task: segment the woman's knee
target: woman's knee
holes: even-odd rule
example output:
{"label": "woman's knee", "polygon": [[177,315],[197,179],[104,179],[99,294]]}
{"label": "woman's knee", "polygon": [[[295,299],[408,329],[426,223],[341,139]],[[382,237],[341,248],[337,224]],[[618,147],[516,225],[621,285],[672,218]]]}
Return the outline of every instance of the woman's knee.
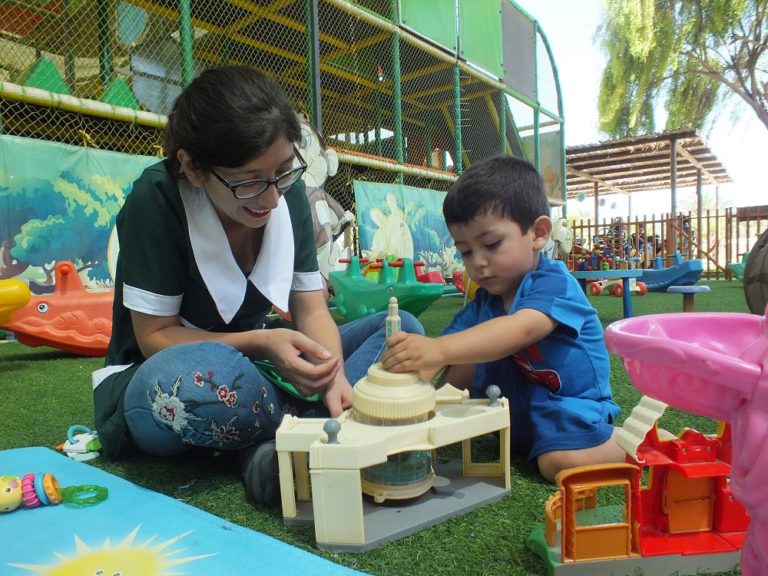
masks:
{"label": "woman's knee", "polygon": [[400,312],[401,326],[401,330],[404,332],[422,335],[425,333],[423,326],[415,316],[409,312],[401,310]]}
{"label": "woman's knee", "polygon": [[[138,369],[126,391],[124,411],[131,432],[140,448],[152,452],[146,447],[157,438],[169,434],[176,439],[168,438],[169,446],[187,444],[226,449],[272,437],[282,417],[283,397],[257,369],[249,359],[230,346],[214,342],[206,342],[169,348],[151,357]],[[140,441],[143,436],[149,443]]]}

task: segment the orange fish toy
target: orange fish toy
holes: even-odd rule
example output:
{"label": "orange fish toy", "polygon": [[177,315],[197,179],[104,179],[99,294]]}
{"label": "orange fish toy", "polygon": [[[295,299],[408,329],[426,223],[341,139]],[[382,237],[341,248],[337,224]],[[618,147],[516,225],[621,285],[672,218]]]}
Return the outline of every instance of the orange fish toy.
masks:
{"label": "orange fish toy", "polygon": [[73,264],[68,261],[61,261],[55,265],[55,293],[30,298],[28,304],[13,313],[11,319],[0,324],[0,328],[13,332],[20,343],[33,347],[40,346],[50,346],[73,354],[85,356],[105,356],[111,335],[113,291],[91,292],[85,289]]}

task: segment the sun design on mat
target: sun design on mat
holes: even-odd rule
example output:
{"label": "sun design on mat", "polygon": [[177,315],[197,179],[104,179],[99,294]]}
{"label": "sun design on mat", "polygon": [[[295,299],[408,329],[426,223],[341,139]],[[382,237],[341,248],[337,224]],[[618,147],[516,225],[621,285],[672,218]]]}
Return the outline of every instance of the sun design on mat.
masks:
{"label": "sun design on mat", "polygon": [[56,565],[9,564],[17,568],[28,570],[32,574],[47,576],[178,576],[188,573],[173,570],[175,567],[210,556],[215,554],[178,557],[185,549],[170,549],[192,531],[190,531],[153,545],[156,535],[140,543],[134,541],[141,526],[139,525],[119,543],[112,545],[108,536],[100,548],[92,548],[82,541],[78,536],[74,536],[76,551],[74,555],[66,555],[54,552],[59,561]]}

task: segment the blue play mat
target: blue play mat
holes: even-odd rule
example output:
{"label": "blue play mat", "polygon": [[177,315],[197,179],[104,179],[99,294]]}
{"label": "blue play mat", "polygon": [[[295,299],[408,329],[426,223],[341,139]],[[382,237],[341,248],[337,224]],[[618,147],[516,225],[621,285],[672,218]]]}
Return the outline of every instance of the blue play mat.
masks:
{"label": "blue play mat", "polygon": [[28,473],[52,473],[62,486],[93,485],[107,487],[110,496],[104,501],[93,506],[75,507],[62,504],[30,508],[20,507],[14,511],[0,514],[0,526],[6,543],[0,547],[0,576],[115,574],[123,576],[160,576],[179,574],[212,576],[249,574],[291,576],[331,575],[348,576],[360,573],[334,563],[268,536],[237,525],[172,498],[141,487],[87,464],[76,462],[50,449],[34,447],[0,451],[0,475],[22,476]]}

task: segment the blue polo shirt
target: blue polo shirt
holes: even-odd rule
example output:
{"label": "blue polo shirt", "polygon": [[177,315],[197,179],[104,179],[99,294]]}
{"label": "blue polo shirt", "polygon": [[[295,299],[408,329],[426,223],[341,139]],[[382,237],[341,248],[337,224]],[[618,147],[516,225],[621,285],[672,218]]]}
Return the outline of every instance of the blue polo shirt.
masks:
{"label": "blue polo shirt", "polygon": [[526,309],[538,310],[552,318],[559,325],[543,340],[500,360],[476,365],[471,393],[473,397],[485,397],[485,389],[495,383],[510,402],[512,447],[515,452],[527,454],[530,459],[550,451],[589,448],[606,442],[613,432],[613,422],[621,409],[613,402],[609,379],[610,369],[609,356],[604,342],[602,324],[579,284],[568,271],[562,262],[550,260],[542,255],[536,269],[524,277],[509,310],[504,310],[501,298],[479,288],[471,302],[457,314],[443,333],[448,334],[461,331],[491,319]]}

